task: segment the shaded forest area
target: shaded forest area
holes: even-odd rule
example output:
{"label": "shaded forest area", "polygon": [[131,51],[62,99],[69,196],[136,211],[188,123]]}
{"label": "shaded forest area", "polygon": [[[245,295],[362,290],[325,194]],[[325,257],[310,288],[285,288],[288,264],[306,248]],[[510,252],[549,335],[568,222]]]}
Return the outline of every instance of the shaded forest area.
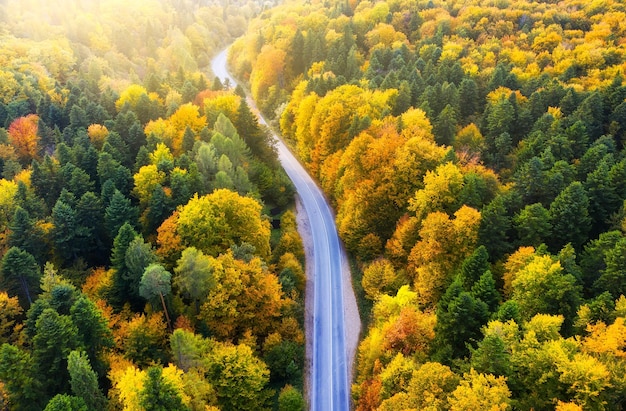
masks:
{"label": "shaded forest area", "polygon": [[206,75],[211,57],[243,33],[248,22],[272,2],[159,0],[40,1],[27,0],[0,5],[0,349],[0,408],[14,410],[216,410],[303,409],[304,334],[303,330],[304,254],[293,211],[293,187],[279,164],[269,133],[259,127],[240,90],[231,90]]}
{"label": "shaded forest area", "polygon": [[369,327],[359,347],[352,396],[357,410],[431,409],[436,410],[622,410],[626,401],[626,151],[626,87],[623,78],[626,67],[626,6],[620,1],[432,0],[340,1],[287,2],[253,20],[246,35],[233,45],[229,60],[237,76],[246,80],[261,109],[271,117],[334,203],[339,232],[361,271],[358,279],[365,299],[369,300]]}

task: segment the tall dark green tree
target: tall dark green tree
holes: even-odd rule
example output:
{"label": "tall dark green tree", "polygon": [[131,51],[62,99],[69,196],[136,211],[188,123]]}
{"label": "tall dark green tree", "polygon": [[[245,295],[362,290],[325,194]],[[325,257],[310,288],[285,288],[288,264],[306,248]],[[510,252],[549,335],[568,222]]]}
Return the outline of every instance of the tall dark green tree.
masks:
{"label": "tall dark green tree", "polygon": [[509,232],[511,228],[511,219],[508,213],[505,197],[498,195],[495,199],[484,207],[481,212],[481,220],[479,228],[479,243],[486,247],[489,255],[494,261],[498,259],[512,248],[509,239]]}
{"label": "tall dark green tree", "polygon": [[626,270],[626,238],[622,237],[615,244],[612,248],[606,251],[604,260],[606,265],[605,269],[601,271],[601,276],[594,282],[594,290],[597,292],[609,291],[615,300],[621,295],[626,295],[626,275],[623,274]]}
{"label": "tall dark green tree", "polygon": [[70,377],[70,383],[73,393],[84,401],[88,410],[102,410],[106,409],[106,399],[99,387],[97,377],[90,364],[89,359],[84,352],[75,351],[71,351],[68,356],[68,370]]}
{"label": "tall dark green tree", "polygon": [[101,356],[102,352],[105,348],[113,347],[114,343],[111,331],[108,326],[107,321],[103,314],[90,299],[83,295],[74,302],[70,309],[70,314],[73,322],[77,328],[81,342],[81,345],[84,349],[92,366],[101,379],[106,376],[107,367]]}
{"label": "tall dark green tree", "polygon": [[125,224],[129,224],[133,227],[137,226],[138,211],[136,207],[132,205],[130,200],[118,190],[116,190],[111,199],[110,204],[105,208],[104,221],[105,227],[110,238],[115,238],[120,228]]}
{"label": "tall dark green tree", "polygon": [[463,290],[462,281],[458,276],[449,287],[437,305],[436,339],[443,350],[444,355],[439,355],[444,362],[457,358],[463,358],[469,354],[468,346],[480,340],[482,326],[486,324],[489,317],[489,310],[486,303],[476,298],[469,292]]}
{"label": "tall dark green tree", "polygon": [[5,254],[1,263],[1,270],[0,285],[2,289],[7,291],[11,295],[17,295],[22,306],[30,306],[39,290],[39,282],[41,274],[40,269],[34,257],[29,253],[16,247],[11,247]]}
{"label": "tall dark green tree", "polygon": [[452,145],[456,134],[457,122],[457,115],[455,109],[448,103],[439,114],[434,122],[433,133],[435,134],[435,138],[438,144],[443,145]]}
{"label": "tall dark green tree", "polygon": [[113,307],[121,308],[128,297],[127,285],[128,269],[126,262],[126,253],[131,243],[138,235],[138,234],[129,223],[125,223],[120,228],[118,233],[114,240],[111,258],[111,265],[115,270],[113,278],[113,285],[110,294],[110,302]]}
{"label": "tall dark green tree", "polygon": [[276,164],[277,156],[274,145],[267,134],[263,131],[259,125],[256,117],[252,112],[245,99],[241,99],[236,119],[234,125],[238,133],[250,149],[253,154],[262,160],[271,164]]}
{"label": "tall dark green tree", "polygon": [[65,263],[70,263],[74,261],[84,249],[85,245],[85,241],[89,233],[87,228],[78,224],[75,210],[69,205],[59,199],[52,210],[52,221],[54,226],[52,235],[55,252]]}
{"label": "tall dark green tree", "polygon": [[80,341],[77,328],[73,323],[70,317],[65,315],[59,315],[52,307],[43,310],[36,323],[36,333],[32,341],[33,353],[33,359],[46,392],[49,397],[61,392],[66,392],[69,388],[70,377],[67,368],[67,358],[71,351],[80,347]]}
{"label": "tall dark green tree", "polygon": [[85,251],[90,256],[89,261],[95,265],[101,265],[105,263],[101,251],[103,247],[107,244],[106,233],[104,229],[104,210],[100,199],[94,192],[86,192],[79,200],[76,206],[76,220],[78,225],[84,228],[86,235],[84,239],[85,242],[83,247]]}
{"label": "tall dark green tree", "polygon": [[498,292],[494,278],[491,271],[487,269],[480,277],[471,288],[471,295],[475,298],[485,303],[490,313],[496,312],[500,303],[501,299],[500,293]]}
{"label": "tall dark green tree", "polygon": [[589,200],[582,184],[576,181],[572,183],[559,194],[550,206],[550,221],[552,225],[552,237],[549,243],[553,250],[560,250],[565,244],[570,243],[574,246],[576,250],[580,250],[583,244],[587,241],[589,232],[591,228],[591,219],[589,215]]}
{"label": "tall dark green tree", "polygon": [[534,203],[527,206],[514,216],[513,222],[519,238],[520,245],[531,246],[537,247],[549,238],[552,228],[549,211],[540,203]]}
{"label": "tall dark green tree", "polygon": [[37,374],[36,364],[29,353],[9,344],[4,343],[0,348],[0,380],[3,384],[4,390],[8,396],[10,410],[23,411],[30,411],[41,410],[44,405],[47,398],[43,394],[41,384],[41,378]]}
{"label": "tall dark green tree", "polygon": [[465,290],[469,291],[474,284],[478,281],[485,272],[489,270],[489,255],[485,246],[479,246],[472,254],[464,260],[461,266],[461,277],[463,284]]}
{"label": "tall dark green tree", "polygon": [[9,246],[13,247],[17,247],[33,255],[39,263],[43,263],[44,255],[44,233],[35,223],[27,211],[18,205],[15,210],[13,217],[9,225],[10,231],[8,239]]}

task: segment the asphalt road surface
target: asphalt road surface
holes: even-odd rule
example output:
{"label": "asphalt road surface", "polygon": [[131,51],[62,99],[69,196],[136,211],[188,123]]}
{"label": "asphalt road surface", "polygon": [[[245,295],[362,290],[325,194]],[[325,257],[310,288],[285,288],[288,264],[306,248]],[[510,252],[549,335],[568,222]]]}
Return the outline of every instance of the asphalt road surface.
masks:
{"label": "asphalt road surface", "polygon": [[[279,158],[285,171],[293,182],[309,220],[313,241],[314,267],[313,340],[313,348],[310,380],[310,406],[313,411],[349,410],[350,386],[348,380],[348,366],[345,333],[344,306],[342,284],[342,267],[345,267],[346,256],[339,239],[332,211],[321,190],[303,167],[277,135],[273,135],[276,140]],[[227,69],[227,50],[224,50],[212,60],[212,71],[223,83],[227,80],[232,87],[236,86],[236,82]],[[259,123],[267,125],[265,119],[259,115]]]}

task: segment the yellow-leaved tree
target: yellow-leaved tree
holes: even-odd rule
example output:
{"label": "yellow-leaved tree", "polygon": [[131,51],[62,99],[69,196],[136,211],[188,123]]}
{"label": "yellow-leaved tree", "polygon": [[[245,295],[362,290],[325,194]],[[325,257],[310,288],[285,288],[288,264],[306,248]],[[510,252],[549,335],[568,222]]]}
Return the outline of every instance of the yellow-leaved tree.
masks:
{"label": "yellow-leaved tree", "polygon": [[255,249],[255,254],[265,258],[270,256],[270,224],[262,215],[262,208],[258,201],[249,197],[245,197],[227,189],[219,189],[208,195],[200,197],[196,195],[185,205],[180,208],[176,225],[176,232],[185,246],[193,246],[214,257],[235,245],[240,245],[245,242],[252,245]]}

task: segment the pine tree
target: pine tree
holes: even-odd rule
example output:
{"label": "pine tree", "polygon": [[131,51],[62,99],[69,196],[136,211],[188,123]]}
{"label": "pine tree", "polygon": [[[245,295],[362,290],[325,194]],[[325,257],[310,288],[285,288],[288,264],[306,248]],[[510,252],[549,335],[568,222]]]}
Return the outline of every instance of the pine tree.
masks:
{"label": "pine tree", "polygon": [[87,355],[97,374],[101,377],[105,376],[107,368],[100,356],[104,348],[108,348],[113,346],[113,338],[106,319],[102,313],[91,300],[84,296],[80,296],[70,308],[70,314],[73,322],[77,328],[82,342],[81,346],[85,349]]}
{"label": "pine tree", "polygon": [[22,306],[31,306],[35,294],[37,294],[39,287],[40,269],[36,262],[34,257],[29,253],[16,247],[11,247],[5,254],[2,260],[0,283],[2,289],[13,295],[18,295]]}
{"label": "pine tree", "polygon": [[84,352],[73,351],[68,354],[68,370],[70,377],[70,383],[72,391],[75,395],[83,400],[89,410],[104,410],[106,407],[106,399],[99,388],[96,374],[91,367],[89,360]]}
{"label": "pine tree", "polygon": [[3,390],[8,396],[12,409],[19,411],[32,411],[41,410],[45,403],[46,396],[41,392],[41,379],[36,372],[36,367],[30,354],[12,345],[4,343],[0,348],[0,380],[3,384]]}
{"label": "pine tree", "polygon": [[15,210],[13,217],[9,225],[10,232],[8,239],[8,245],[11,247],[17,247],[33,255],[38,261],[42,262],[44,249],[43,251],[43,234],[39,228],[37,227],[27,211],[18,205]]}
{"label": "pine tree", "polygon": [[560,250],[566,243],[571,243],[576,250],[580,250],[583,244],[588,239],[588,234],[591,228],[591,219],[589,215],[589,199],[584,188],[581,183],[576,181],[571,184],[560,193],[552,203],[549,210],[553,236],[550,242],[553,250]]}
{"label": "pine tree", "polygon": [[59,315],[53,308],[45,308],[36,322],[36,333],[32,341],[33,359],[48,396],[56,393],[67,391],[70,379],[67,369],[67,358],[70,352],[80,346],[78,330],[69,316]]}
{"label": "pine tree", "polygon": [[473,297],[485,303],[490,313],[495,312],[498,308],[501,298],[501,297],[496,287],[495,281],[490,270],[486,270],[481,276],[477,282],[471,287],[471,293]]}
{"label": "pine tree", "polygon": [[463,261],[461,268],[461,276],[465,290],[469,291],[471,288],[489,268],[489,256],[486,247],[481,245],[472,254]]}
{"label": "pine tree", "polygon": [[113,284],[110,295],[110,304],[117,308],[121,307],[128,297],[127,283],[126,279],[128,276],[128,268],[126,262],[126,253],[128,248],[131,243],[139,234],[134,230],[130,224],[126,223],[120,227],[118,234],[114,239],[111,260],[111,266],[116,270],[113,279]]}
{"label": "pine tree", "polygon": [[131,204],[131,201],[118,190],[116,190],[111,199],[110,204],[106,207],[105,214],[104,223],[110,238],[115,238],[119,230],[124,224],[128,224],[136,228],[138,210]]}

